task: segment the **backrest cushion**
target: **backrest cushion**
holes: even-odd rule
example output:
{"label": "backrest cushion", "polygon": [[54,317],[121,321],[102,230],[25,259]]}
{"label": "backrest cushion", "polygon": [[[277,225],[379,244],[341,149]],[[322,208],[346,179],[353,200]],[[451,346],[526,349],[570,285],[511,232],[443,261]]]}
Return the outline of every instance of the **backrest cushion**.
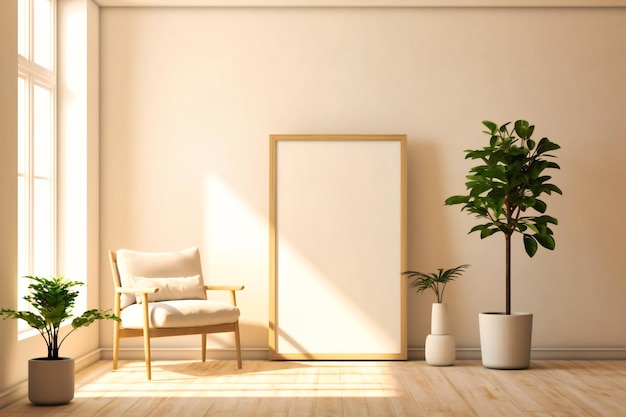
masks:
{"label": "backrest cushion", "polygon": [[[139,277],[133,277],[134,282],[133,287],[138,288],[159,288],[158,292],[148,294],[148,302],[172,300],[197,299],[206,299],[206,293],[203,286],[204,284],[200,275],[196,275],[192,277],[173,277],[165,278],[157,277],[153,278]],[[136,294],[136,303],[142,303],[142,295]]]}
{"label": "backrest cushion", "polygon": [[[197,275],[201,278],[199,282],[203,283],[200,255],[198,248],[194,247],[172,252],[146,252],[124,249],[117,250],[116,257],[119,274],[122,287],[135,287],[135,278],[169,278],[192,277]],[[121,301],[121,309],[136,302],[135,294],[122,294]],[[203,298],[207,297],[203,292]]]}

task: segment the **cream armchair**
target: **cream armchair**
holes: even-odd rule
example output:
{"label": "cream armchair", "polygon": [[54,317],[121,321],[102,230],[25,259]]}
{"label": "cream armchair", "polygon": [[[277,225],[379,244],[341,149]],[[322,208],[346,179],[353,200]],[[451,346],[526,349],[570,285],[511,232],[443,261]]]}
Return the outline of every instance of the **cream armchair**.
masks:
{"label": "cream armchair", "polygon": [[[234,332],[237,361],[238,368],[242,369],[239,323],[240,311],[236,304],[236,291],[243,290],[244,286],[216,286],[204,284],[198,247],[174,252],[142,252],[124,249],[109,252],[110,261],[115,288],[115,301],[114,312],[121,318],[121,322],[116,321],[114,325],[113,370],[118,368],[120,338],[143,337],[147,378],[151,380],[151,365],[150,342],[151,338],[195,334],[201,335],[202,362],[206,361],[206,342],[208,333]],[[231,303],[206,298],[209,290],[229,291],[231,295]]]}

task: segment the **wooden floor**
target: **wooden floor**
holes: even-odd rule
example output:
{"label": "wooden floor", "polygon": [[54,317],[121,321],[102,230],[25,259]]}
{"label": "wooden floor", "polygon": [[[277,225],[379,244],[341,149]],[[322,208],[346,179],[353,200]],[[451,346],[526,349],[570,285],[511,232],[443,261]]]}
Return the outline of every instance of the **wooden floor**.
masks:
{"label": "wooden floor", "polygon": [[421,361],[395,362],[299,362],[244,361],[244,369],[238,370],[234,361],[192,362],[188,361],[154,362],[152,381],[146,381],[142,362],[123,362],[119,370],[112,372],[110,361],[101,361],[78,373],[75,399],[69,405],[37,408],[24,399],[0,410],[1,417],[35,416],[74,417],[210,416],[215,417],[273,416],[277,417],[318,416],[392,417],[397,416],[504,416],[508,417],[523,416],[602,416],[615,417],[626,416],[626,361],[539,361],[533,361],[530,369],[521,371],[498,371],[483,368],[479,361],[459,361],[452,367],[432,367]]}

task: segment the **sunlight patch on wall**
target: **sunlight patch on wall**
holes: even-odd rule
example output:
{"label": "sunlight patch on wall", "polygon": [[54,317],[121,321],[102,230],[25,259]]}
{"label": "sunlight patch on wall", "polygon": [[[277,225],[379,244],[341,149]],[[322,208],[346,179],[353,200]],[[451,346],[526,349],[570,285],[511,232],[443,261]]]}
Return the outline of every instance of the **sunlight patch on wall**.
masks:
{"label": "sunlight patch on wall", "polygon": [[208,276],[215,275],[220,278],[226,273],[230,276],[248,271],[250,266],[259,264],[259,259],[263,253],[259,251],[259,243],[266,244],[267,228],[267,220],[261,217],[256,210],[237,195],[230,186],[217,177],[212,175],[206,179],[204,195],[203,208],[205,219],[202,247],[206,250],[206,256],[203,256],[203,269]]}
{"label": "sunlight patch on wall", "polygon": [[[371,300],[371,311],[366,311],[354,301],[354,297],[362,298],[367,296],[359,285],[349,290],[343,289],[333,282],[333,278],[300,253],[296,247],[283,239],[280,246],[282,262],[279,267],[281,274],[287,277],[297,277],[297,279],[284,279],[280,281],[277,291],[278,305],[278,351],[285,354],[300,353],[335,353],[350,352],[356,354],[384,353],[397,351],[400,326],[389,326],[388,322],[393,322],[394,306],[390,306],[387,311],[373,317],[372,312],[380,309],[376,299]],[[297,299],[281,296],[283,294],[306,294],[306,298],[314,301],[315,309],[310,308],[311,303],[303,303]],[[346,265],[341,275],[350,274],[350,265]],[[367,277],[362,277],[362,285],[366,286],[368,281]],[[392,318],[388,317],[390,311]]]}
{"label": "sunlight patch on wall", "polygon": [[[75,7],[65,7],[60,15],[58,56],[59,66],[58,84],[59,100],[58,110],[59,114],[58,146],[59,176],[59,249],[57,274],[66,276],[70,280],[87,282],[88,268],[87,264],[88,234],[88,187],[87,148],[88,144],[87,125],[87,57],[86,10],[79,5]],[[86,291],[82,290],[77,302],[77,311],[87,307]]]}

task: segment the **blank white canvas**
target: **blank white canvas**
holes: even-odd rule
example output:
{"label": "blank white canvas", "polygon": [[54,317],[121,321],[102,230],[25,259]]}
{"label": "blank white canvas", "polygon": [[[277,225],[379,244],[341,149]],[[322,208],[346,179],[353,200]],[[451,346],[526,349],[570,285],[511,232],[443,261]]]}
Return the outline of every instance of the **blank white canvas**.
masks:
{"label": "blank white canvas", "polygon": [[402,256],[402,168],[402,147],[400,141],[353,141],[329,140],[325,141],[278,141],[276,153],[276,352],[280,354],[325,355],[356,355],[399,354],[402,350],[401,268]]}

